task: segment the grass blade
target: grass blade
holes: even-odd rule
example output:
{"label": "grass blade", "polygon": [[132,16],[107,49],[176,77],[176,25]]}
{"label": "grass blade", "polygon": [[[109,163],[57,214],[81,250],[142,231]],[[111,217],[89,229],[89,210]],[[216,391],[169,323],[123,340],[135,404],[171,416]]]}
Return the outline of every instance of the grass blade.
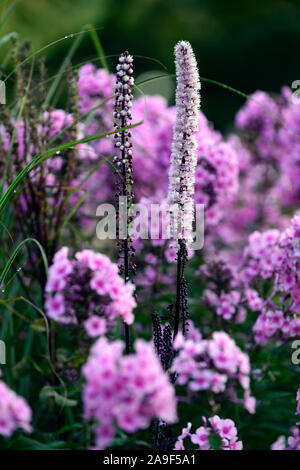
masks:
{"label": "grass blade", "polygon": [[[83,37],[83,34],[79,34],[76,38],[71,47],[68,53],[64,59],[58,72],[55,77],[55,79],[52,84],[47,94],[45,101],[45,105],[48,106],[51,101],[66,69],[70,63],[73,56],[82,41]],[[82,33],[83,33],[87,32],[83,30]]]}
{"label": "grass blade", "polygon": [[17,255],[20,250],[26,243],[31,242],[35,243],[38,247],[41,253],[47,277],[48,277],[48,263],[46,255],[44,250],[40,243],[35,239],[29,237],[22,241],[15,249],[4,267],[0,275],[0,286],[2,286],[13,263]]}
{"label": "grass blade", "polygon": [[[19,0],[15,0],[8,8],[4,15],[4,16],[0,21],[0,30],[6,22],[9,16],[15,8],[19,2]],[[2,7],[6,5],[5,4],[8,2],[5,2],[3,6],[2,4]]]}
{"label": "grass blade", "polygon": [[106,58],[103,48],[98,35],[96,31],[93,27],[92,25],[88,25],[89,31],[92,41],[94,45],[103,68],[107,70],[108,73],[110,73],[109,67]]}

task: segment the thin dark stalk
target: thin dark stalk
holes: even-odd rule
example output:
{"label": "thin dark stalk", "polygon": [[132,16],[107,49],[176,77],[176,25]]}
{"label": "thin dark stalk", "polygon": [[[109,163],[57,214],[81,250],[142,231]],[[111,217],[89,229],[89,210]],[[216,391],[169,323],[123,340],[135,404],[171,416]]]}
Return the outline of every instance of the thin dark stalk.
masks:
{"label": "thin dark stalk", "polygon": [[[123,151],[122,149],[122,196],[126,197],[126,238],[123,242],[124,269],[124,274],[125,282],[129,281],[129,258],[128,235],[128,196],[127,173],[126,163],[125,146]],[[124,322],[125,340],[125,350],[126,354],[130,354],[130,329],[129,325]],[[125,143],[125,135],[124,130],[121,135],[121,140],[123,147]],[[126,123],[123,117],[121,121],[121,126],[125,127]],[[123,100],[122,110],[124,107],[125,101]]]}
{"label": "thin dark stalk", "polygon": [[180,315],[181,307],[181,293],[182,271],[182,259],[181,240],[179,243],[180,245],[177,254],[177,269],[176,290],[176,303],[175,307],[174,326],[174,331],[173,336],[175,340],[175,338],[179,330]]}
{"label": "thin dark stalk", "polygon": [[[126,130],[124,130],[132,118],[130,109],[132,105],[132,98],[131,87],[133,84],[133,79],[131,76],[133,72],[132,65],[133,59],[126,51],[120,55],[117,67],[117,80],[114,106],[115,128],[124,129],[115,135],[115,146],[120,153],[113,158],[116,165],[117,189],[116,199],[117,205],[117,214],[120,216],[118,209],[119,202],[121,197],[126,206],[125,208],[126,212],[125,226],[126,232],[125,237],[120,238],[120,227],[118,227],[118,240],[120,267],[120,273],[124,275],[124,282],[130,282],[130,274],[135,274],[135,267],[131,259],[134,252],[128,230],[130,224],[132,220],[129,214],[129,209],[133,200],[132,153],[131,133]],[[124,322],[124,328],[126,348],[126,354],[130,353],[130,326]]]}

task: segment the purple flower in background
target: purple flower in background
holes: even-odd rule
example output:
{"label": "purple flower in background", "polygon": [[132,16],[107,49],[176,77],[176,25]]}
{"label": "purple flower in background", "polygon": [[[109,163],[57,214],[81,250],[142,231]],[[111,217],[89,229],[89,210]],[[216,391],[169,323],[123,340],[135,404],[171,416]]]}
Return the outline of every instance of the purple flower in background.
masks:
{"label": "purple flower in background", "polygon": [[276,128],[279,109],[274,99],[266,93],[261,91],[257,91],[251,95],[244,106],[239,110],[236,116],[236,124],[237,128],[242,130],[246,133],[249,144],[253,146],[254,152],[256,152],[257,158],[270,159],[274,159],[274,153],[276,150],[276,145],[275,141],[276,135]]}

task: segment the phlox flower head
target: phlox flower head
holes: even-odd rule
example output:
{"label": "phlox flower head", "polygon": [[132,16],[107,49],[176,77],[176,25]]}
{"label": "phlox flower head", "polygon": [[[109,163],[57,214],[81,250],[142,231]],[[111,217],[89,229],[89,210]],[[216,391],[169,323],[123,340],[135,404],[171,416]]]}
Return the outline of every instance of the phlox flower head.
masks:
{"label": "phlox flower head", "polygon": [[279,436],[277,440],[271,445],[271,450],[300,450],[300,433],[299,428],[295,427],[291,427],[291,435],[287,438],[284,436]]}
{"label": "phlox flower head", "polygon": [[134,286],[130,283],[126,283],[118,273],[118,267],[106,256],[100,253],[96,253],[91,250],[83,250],[76,253],[73,259],[68,259],[68,249],[64,247],[56,253],[49,271],[49,278],[45,289],[46,293],[45,305],[47,315],[60,323],[77,325],[82,323],[87,333],[91,337],[102,336],[117,317],[121,317],[126,323],[131,324],[134,319],[133,311],[136,305],[134,297]]}
{"label": "phlox flower head", "polygon": [[202,416],[203,426],[196,429],[194,433],[191,432],[192,424],[188,423],[187,427],[183,429],[175,444],[174,450],[185,450],[184,444],[184,440],[189,439],[193,445],[194,444],[198,446],[197,450],[213,450],[210,439],[214,436],[218,436],[220,441],[218,450],[242,450],[243,446],[242,441],[238,441],[237,430],[234,422],[230,419],[222,419],[217,415],[207,419]]}
{"label": "phlox flower head", "polygon": [[[212,339],[203,339],[200,335],[196,336],[193,332],[194,340],[189,335],[185,338],[180,332],[177,336],[174,345],[176,351],[176,355],[172,366],[172,370],[176,375],[178,384],[186,386],[188,391],[193,392],[198,392],[209,390],[216,394],[224,392],[234,385],[239,383],[244,392],[244,399],[237,401],[242,401],[246,409],[251,413],[255,413],[255,400],[250,394],[250,364],[248,355],[240,350],[240,349],[230,337],[227,333],[220,331],[213,332]],[[236,397],[232,397],[234,402]]]}
{"label": "phlox flower head", "polygon": [[[300,334],[300,284],[299,280],[300,228],[300,217],[297,213],[292,219],[287,228],[281,231],[277,230],[268,230],[264,232],[255,232],[251,235],[245,248],[242,266],[238,276],[242,283],[247,305],[254,311],[258,311],[259,315],[253,327],[256,342],[263,345],[273,341],[281,342]],[[268,299],[262,298],[257,290],[251,286],[262,284],[267,280],[272,285],[272,292]],[[276,294],[281,296],[283,307],[279,308],[271,301]],[[284,308],[285,298],[290,298],[288,308]]]}
{"label": "phlox flower head", "polygon": [[237,128],[242,130],[253,146],[257,154],[263,159],[271,159],[274,155],[276,148],[275,140],[276,136],[276,126],[279,113],[279,109],[275,100],[266,93],[261,91],[257,91],[250,96],[245,105],[238,112],[236,116],[236,124]]}
{"label": "phlox flower head", "polygon": [[85,420],[95,419],[97,423],[94,428],[96,441],[95,445],[97,449],[103,449],[111,443],[118,428],[130,433],[147,428],[153,418],[160,419],[170,424],[176,421],[176,402],[174,390],[151,345],[142,340],[136,340],[135,345],[135,353],[123,356],[124,344],[120,341],[110,342],[104,337],[100,337],[93,346],[89,358],[82,371],[83,376],[86,382],[83,394]]}
{"label": "phlox flower head", "polygon": [[6,437],[10,437],[16,429],[20,428],[27,432],[31,432],[31,424],[32,412],[30,408],[24,398],[19,396],[13,391],[0,379],[0,435]]}

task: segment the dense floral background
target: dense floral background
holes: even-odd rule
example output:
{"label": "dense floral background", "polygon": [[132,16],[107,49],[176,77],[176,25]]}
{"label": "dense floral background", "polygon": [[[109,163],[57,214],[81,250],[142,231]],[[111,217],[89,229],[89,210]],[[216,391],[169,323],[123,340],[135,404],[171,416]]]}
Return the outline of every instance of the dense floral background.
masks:
{"label": "dense floral background", "polygon": [[[82,0],[73,1],[71,15],[69,2],[45,2],[43,8],[30,0],[14,5],[9,2],[1,7],[0,72],[6,88],[7,103],[0,109],[0,233],[1,237],[0,270],[0,339],[6,345],[6,363],[1,365],[0,394],[0,449],[198,449],[263,450],[300,449],[300,358],[300,267],[300,107],[292,82],[298,79],[295,44],[299,36],[299,8],[296,2],[255,2],[237,14],[234,1],[225,11],[222,2],[136,2],[90,2],[89,12]],[[125,195],[129,203],[140,202],[150,208],[152,203],[194,202],[205,206],[205,236],[203,249],[195,251],[162,239],[158,226],[155,240],[101,240],[95,235],[99,218],[96,214],[99,203],[114,203],[119,195]],[[178,296],[182,316],[177,334],[176,313]],[[191,42],[197,62],[188,43],[179,43],[174,55],[174,45],[183,38]],[[43,26],[52,16],[55,20],[50,31]],[[184,228],[190,232],[192,215]]]}

